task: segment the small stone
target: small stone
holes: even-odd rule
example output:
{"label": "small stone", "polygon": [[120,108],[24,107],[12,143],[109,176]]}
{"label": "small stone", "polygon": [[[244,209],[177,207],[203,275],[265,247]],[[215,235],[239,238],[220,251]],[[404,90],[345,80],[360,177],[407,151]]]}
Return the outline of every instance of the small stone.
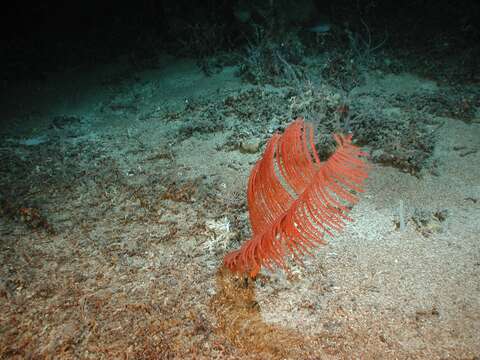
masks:
{"label": "small stone", "polygon": [[258,139],[250,139],[252,140],[244,141],[240,144],[240,151],[243,153],[248,153],[252,154],[257,153],[260,147],[260,140]]}

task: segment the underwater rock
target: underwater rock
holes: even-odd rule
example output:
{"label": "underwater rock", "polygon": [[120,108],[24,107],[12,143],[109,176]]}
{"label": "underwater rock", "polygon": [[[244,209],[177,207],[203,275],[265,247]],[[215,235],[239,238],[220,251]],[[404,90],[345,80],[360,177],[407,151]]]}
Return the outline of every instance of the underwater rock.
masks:
{"label": "underwater rock", "polygon": [[258,152],[260,145],[260,139],[256,138],[246,141],[242,141],[240,145],[240,151],[243,153],[248,153],[252,154]]}
{"label": "underwater rock", "polygon": [[427,237],[435,233],[439,233],[443,231],[443,227],[442,223],[445,221],[448,216],[448,209],[437,210],[432,212],[427,210],[421,209],[415,209],[412,219],[416,227],[417,231],[421,233],[423,236]]}

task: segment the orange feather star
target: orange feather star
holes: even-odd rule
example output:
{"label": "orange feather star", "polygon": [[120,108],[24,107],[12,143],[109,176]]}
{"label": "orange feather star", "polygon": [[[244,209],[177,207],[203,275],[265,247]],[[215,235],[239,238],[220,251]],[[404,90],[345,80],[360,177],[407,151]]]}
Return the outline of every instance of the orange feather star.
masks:
{"label": "orange feather star", "polygon": [[274,134],[267,144],[264,154],[251,171],[247,190],[249,213],[253,236],[241,248],[226,255],[224,261],[225,266],[234,272],[249,273],[251,277],[256,276],[262,266],[272,270],[277,266],[286,269],[285,256],[291,254],[298,262],[306,254],[312,255],[310,250],[320,244],[325,244],[325,235],[333,236],[334,232],[341,231],[345,225],[346,220],[352,220],[347,215],[352,205],[358,201],[355,192],[363,192],[362,186],[368,175],[368,165],[361,158],[365,153],[351,143],[352,135],[334,135],[338,148],[325,162],[321,163],[314,147],[312,126],[304,122],[302,118],[298,118],[289,125],[283,134]]}

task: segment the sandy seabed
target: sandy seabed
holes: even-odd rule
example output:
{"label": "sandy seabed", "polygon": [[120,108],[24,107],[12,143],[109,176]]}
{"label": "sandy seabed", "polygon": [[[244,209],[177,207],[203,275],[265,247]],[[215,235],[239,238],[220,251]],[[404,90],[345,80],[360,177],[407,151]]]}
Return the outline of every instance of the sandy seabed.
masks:
{"label": "sandy seabed", "polygon": [[[22,116],[5,128],[0,149],[3,193],[0,223],[0,358],[165,359],[480,359],[480,125],[442,117],[434,156],[438,162],[436,174],[425,173],[420,179],[393,168],[373,165],[365,192],[351,214],[355,221],[307,261],[305,268],[293,266],[290,274],[262,272],[256,281],[246,281],[222,268],[222,258],[237,242],[249,237],[244,190],[251,166],[261,155],[223,149],[229,134],[228,130],[176,139],[171,133],[184,119],[175,116],[175,110],[195,96],[218,97],[218,88],[239,91],[244,87],[229,68],[208,79],[189,61],[181,61],[152,73],[141,73],[133,84],[122,80],[126,70],[120,66],[98,87],[96,74],[65,73],[49,83],[30,88],[32,103],[23,103],[11,111]],[[402,202],[405,229],[398,229]]]}

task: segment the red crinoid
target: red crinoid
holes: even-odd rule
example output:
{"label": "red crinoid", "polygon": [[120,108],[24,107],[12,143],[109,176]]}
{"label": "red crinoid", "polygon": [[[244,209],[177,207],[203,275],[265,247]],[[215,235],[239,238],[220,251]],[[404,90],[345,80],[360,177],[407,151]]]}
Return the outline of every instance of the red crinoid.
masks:
{"label": "red crinoid", "polygon": [[301,262],[300,258],[306,254],[311,255],[311,249],[320,244],[325,244],[325,235],[331,236],[343,228],[346,220],[351,220],[347,215],[352,206],[358,199],[355,193],[362,192],[362,186],[367,176],[368,165],[361,157],[365,155],[359,148],[351,143],[352,135],[334,135],[338,148],[325,162],[321,163],[314,147],[312,125],[303,122],[303,118],[298,118],[288,126],[283,134],[274,134],[267,144],[264,154],[251,171],[248,187],[248,204],[253,236],[240,249],[227,254],[224,260],[226,267],[235,272],[249,273],[252,278],[260,271],[261,265],[271,270],[277,266],[286,269],[285,256],[291,254],[297,260]]}

